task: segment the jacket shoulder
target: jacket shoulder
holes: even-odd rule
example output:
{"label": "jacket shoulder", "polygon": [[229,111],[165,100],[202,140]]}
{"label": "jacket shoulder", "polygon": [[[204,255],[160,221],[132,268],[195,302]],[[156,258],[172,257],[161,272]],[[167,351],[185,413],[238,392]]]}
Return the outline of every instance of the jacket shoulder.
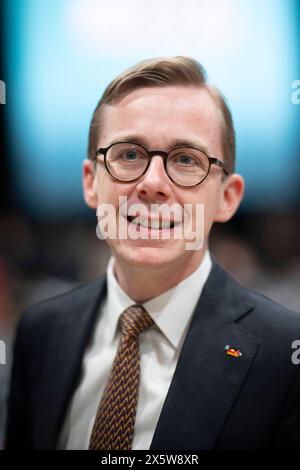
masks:
{"label": "jacket shoulder", "polygon": [[81,313],[87,309],[89,305],[93,304],[99,299],[105,287],[105,274],[95,280],[79,285],[66,292],[42,301],[35,304],[26,309],[21,316],[18,326],[18,330],[31,337],[30,332],[35,333],[46,333],[50,325],[54,326],[57,322],[61,323],[71,315],[76,315],[76,312]]}
{"label": "jacket shoulder", "polygon": [[285,338],[290,340],[298,336],[300,339],[300,313],[293,310],[275,301],[263,294],[238,283],[244,294],[249,299],[249,303],[253,305],[252,315],[246,315],[244,324],[255,326],[257,330],[262,333],[264,332],[266,336],[274,334],[277,338],[281,336],[281,341]]}
{"label": "jacket shoulder", "polygon": [[[271,333],[276,331],[281,334],[287,333],[300,336],[300,313],[293,310],[248,287],[243,285],[219,263],[215,262],[213,276],[213,281],[209,290],[210,298],[214,298],[226,310],[229,315],[238,320],[239,324],[246,325],[260,332],[269,330]],[[233,312],[237,312],[236,317]]]}

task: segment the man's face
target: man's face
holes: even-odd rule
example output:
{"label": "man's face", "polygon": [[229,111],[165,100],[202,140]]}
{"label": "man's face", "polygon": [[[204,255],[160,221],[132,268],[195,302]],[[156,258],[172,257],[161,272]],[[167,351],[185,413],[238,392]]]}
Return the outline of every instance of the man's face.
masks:
{"label": "man's face", "polygon": [[[138,137],[143,139],[148,150],[157,150],[170,151],[176,144],[178,140],[188,140],[194,143],[195,147],[206,147],[211,155],[223,160],[221,137],[222,114],[206,90],[198,87],[174,86],[153,88],[144,87],[131,92],[116,104],[105,106],[97,144],[97,148],[109,146],[113,141],[130,141],[135,142]],[[191,204],[194,209],[197,204],[204,204],[204,238],[206,247],[208,237],[212,224],[217,218],[223,196],[222,170],[214,164],[204,182],[194,187],[180,187],[171,181],[165,171],[162,158],[157,155],[152,160],[147,172],[136,181],[128,183],[119,182],[110,176],[102,162],[98,163],[93,181],[93,191],[98,205],[104,203],[114,205],[117,217],[117,233],[118,235],[119,197],[126,196],[128,209],[134,204],[142,204],[151,219],[151,204],[179,204],[184,213],[184,204]],[[106,239],[116,260],[145,267],[161,267],[172,263],[175,267],[180,263],[196,264],[202,260],[203,250],[186,250],[186,243],[191,241],[184,238],[174,239],[171,232],[170,239],[123,239]],[[193,228],[197,221],[193,220]],[[197,213],[193,210],[192,217]]]}

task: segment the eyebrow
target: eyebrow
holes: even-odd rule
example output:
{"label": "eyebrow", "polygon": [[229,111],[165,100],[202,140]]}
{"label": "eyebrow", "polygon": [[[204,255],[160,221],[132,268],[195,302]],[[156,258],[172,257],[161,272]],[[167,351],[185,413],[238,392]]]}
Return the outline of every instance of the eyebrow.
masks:
{"label": "eyebrow", "polygon": [[[210,156],[211,153],[208,148],[201,142],[190,139],[185,138],[181,138],[173,141],[171,145],[169,146],[169,150],[178,147],[193,147],[202,150]],[[145,147],[148,149],[148,143],[146,139],[142,136],[138,135],[121,135],[111,141],[109,145],[120,142],[124,142],[135,143]],[[157,148],[153,150],[158,150]]]}

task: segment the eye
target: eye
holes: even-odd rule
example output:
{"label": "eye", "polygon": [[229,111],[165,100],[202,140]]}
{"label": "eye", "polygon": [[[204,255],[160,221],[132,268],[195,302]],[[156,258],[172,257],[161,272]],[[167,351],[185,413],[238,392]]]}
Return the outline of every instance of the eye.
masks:
{"label": "eye", "polygon": [[207,157],[202,151],[198,149],[193,149],[187,148],[185,149],[176,149],[170,154],[168,163],[170,167],[176,168],[179,172],[180,170],[193,171],[206,170],[208,161]]}
{"label": "eye", "polygon": [[189,155],[185,154],[180,154],[182,155],[178,155],[179,164],[180,163],[184,165],[184,166],[188,166],[196,163],[194,158]]}
{"label": "eye", "polygon": [[189,152],[179,152],[176,154],[174,154],[170,160],[169,164],[184,168],[191,168],[198,167],[199,165],[199,160],[196,155],[194,155]]}
{"label": "eye", "polygon": [[138,155],[136,151],[128,150],[130,151],[126,151],[121,154],[121,158],[122,158],[127,161],[135,161],[138,157]]}

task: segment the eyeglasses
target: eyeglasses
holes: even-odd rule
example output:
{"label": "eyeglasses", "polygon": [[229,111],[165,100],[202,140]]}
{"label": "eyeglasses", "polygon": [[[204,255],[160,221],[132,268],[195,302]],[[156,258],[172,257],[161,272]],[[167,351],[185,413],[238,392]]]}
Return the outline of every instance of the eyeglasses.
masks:
{"label": "eyeglasses", "polygon": [[130,142],[116,142],[105,148],[100,148],[96,150],[95,157],[98,161],[99,155],[103,155],[106,169],[113,178],[122,182],[132,182],[140,178],[147,170],[153,157],[158,155],[163,158],[164,167],[167,174],[171,181],[180,186],[186,187],[190,187],[198,185],[203,182],[209,173],[211,165],[216,165],[221,168],[227,176],[229,172],[224,163],[216,158],[209,157],[204,150],[192,147],[180,147],[172,149],[169,153],[159,150],[149,151],[141,145]]}

